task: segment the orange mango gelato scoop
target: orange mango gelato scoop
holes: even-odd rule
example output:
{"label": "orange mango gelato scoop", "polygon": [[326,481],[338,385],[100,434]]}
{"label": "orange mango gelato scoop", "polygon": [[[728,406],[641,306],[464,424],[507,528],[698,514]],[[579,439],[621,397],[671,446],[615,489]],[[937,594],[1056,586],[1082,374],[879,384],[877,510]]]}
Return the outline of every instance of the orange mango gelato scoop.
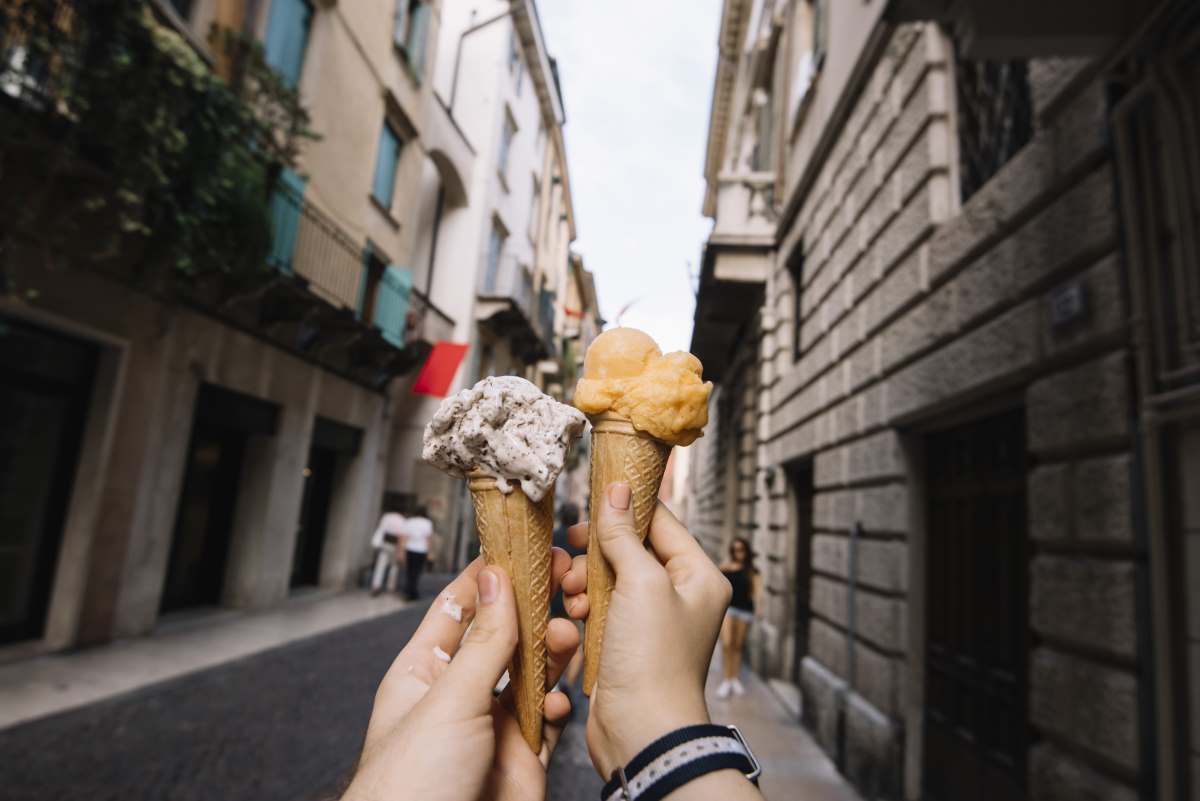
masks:
{"label": "orange mango gelato scoop", "polygon": [[574,397],[575,406],[585,414],[596,415],[610,412],[628,419],[634,427],[664,442],[674,445],[688,445],[700,436],[707,421],[707,404],[712,388],[711,382],[702,382],[702,365],[694,355],[684,352],[663,353],[653,339],[638,329],[620,327],[605,331],[592,342],[585,356],[583,376],[577,384]]}

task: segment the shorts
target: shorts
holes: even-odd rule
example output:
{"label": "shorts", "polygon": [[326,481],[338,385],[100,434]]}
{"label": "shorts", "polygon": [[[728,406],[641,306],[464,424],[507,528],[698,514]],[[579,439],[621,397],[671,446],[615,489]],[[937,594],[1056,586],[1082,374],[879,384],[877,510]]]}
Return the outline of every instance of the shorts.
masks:
{"label": "shorts", "polygon": [[753,623],[754,619],[754,612],[750,610],[740,609],[731,607],[727,610],[727,614],[734,619],[739,620],[747,624]]}

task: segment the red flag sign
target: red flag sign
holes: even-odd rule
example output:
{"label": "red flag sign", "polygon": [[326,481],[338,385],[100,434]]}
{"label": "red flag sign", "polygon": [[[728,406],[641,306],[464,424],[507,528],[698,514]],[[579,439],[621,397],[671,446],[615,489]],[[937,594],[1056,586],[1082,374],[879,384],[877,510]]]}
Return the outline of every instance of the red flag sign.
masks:
{"label": "red flag sign", "polygon": [[412,393],[442,397],[446,396],[453,382],[454,377],[468,349],[468,344],[443,341],[435,343],[412,388]]}

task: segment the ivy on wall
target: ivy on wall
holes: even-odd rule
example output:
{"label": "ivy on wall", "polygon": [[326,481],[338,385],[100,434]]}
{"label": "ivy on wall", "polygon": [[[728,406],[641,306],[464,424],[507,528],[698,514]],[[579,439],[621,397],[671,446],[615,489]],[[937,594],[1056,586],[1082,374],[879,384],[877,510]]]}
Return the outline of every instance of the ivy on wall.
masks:
{"label": "ivy on wall", "polygon": [[[101,224],[103,235],[87,239],[90,251],[84,255],[97,261],[136,258],[138,274],[186,278],[216,271],[233,274],[265,270],[271,235],[267,204],[279,169],[295,166],[301,142],[314,137],[301,98],[266,63],[260,44],[242,31],[213,28],[208,41],[217,69],[210,65],[192,43],[159,18],[147,0],[2,0],[0,8],[0,175],[25,175],[30,185],[19,206],[0,223],[0,250],[11,236],[30,235],[52,247],[55,236],[69,237],[71,226],[86,225],[85,217]],[[20,163],[22,156],[37,161],[36,169]],[[88,173],[103,180],[78,180]],[[53,225],[44,222],[58,212]]]}

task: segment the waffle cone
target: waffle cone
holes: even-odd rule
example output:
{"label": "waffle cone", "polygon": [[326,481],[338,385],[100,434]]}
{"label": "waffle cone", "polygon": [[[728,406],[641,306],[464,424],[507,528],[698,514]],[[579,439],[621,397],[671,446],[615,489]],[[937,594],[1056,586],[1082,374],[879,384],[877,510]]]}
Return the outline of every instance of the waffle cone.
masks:
{"label": "waffle cone", "polygon": [[592,416],[591,476],[590,480],[591,498],[587,568],[589,609],[585,630],[584,692],[590,696],[597,678],[606,620],[615,577],[612,567],[602,553],[594,527],[598,518],[598,504],[603,501],[605,488],[612,482],[623,481],[631,486],[635,529],[642,541],[646,538],[656,505],[658,493],[672,446],[636,429],[626,418],[610,413]]}
{"label": "waffle cone", "polygon": [[501,567],[511,579],[514,588],[518,617],[518,643],[509,671],[517,720],[523,735],[533,752],[539,753],[542,745],[543,715],[547,674],[547,650],[545,640],[549,621],[551,541],[553,524],[553,490],[535,504],[516,486],[507,495],[498,489],[496,478],[473,472],[468,478],[485,564]]}

